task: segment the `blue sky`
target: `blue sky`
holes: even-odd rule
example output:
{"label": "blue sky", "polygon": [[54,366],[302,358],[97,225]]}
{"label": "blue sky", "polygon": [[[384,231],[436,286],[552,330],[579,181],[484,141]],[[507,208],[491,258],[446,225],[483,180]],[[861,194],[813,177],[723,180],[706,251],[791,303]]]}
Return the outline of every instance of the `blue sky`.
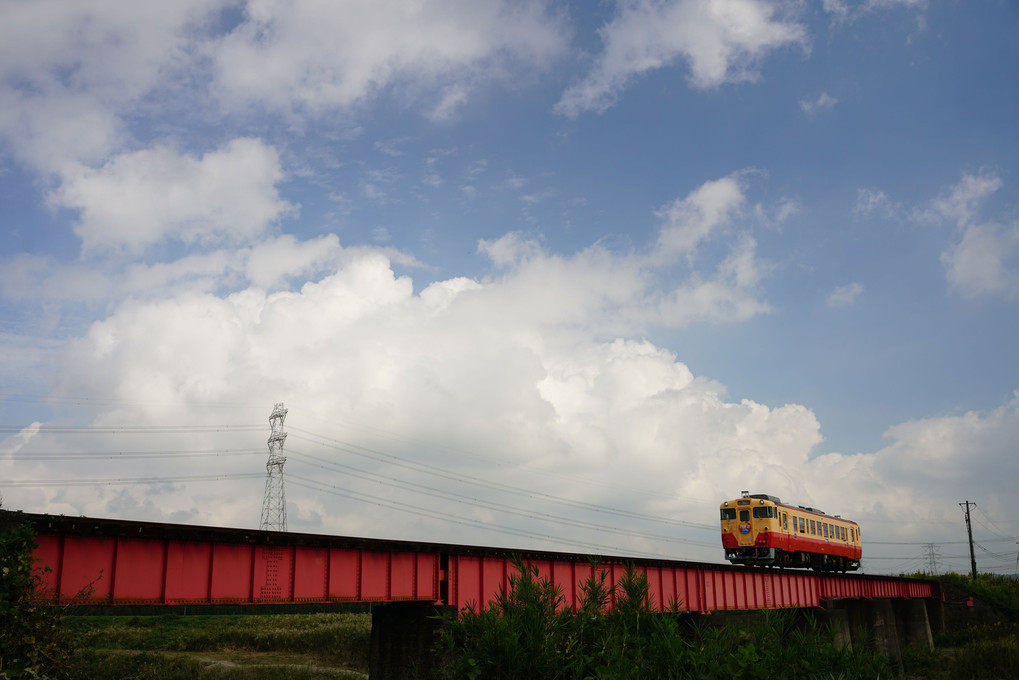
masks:
{"label": "blue sky", "polygon": [[[1019,200],[1016,156],[1019,112],[1019,6],[1007,0],[972,3],[915,0],[539,2],[305,3],[198,1],[114,10],[101,3],[23,2],[0,2],[0,413],[3,504],[27,510],[242,526],[257,523],[267,413],[282,400],[298,433],[288,497],[292,530],[676,556],[646,534],[675,536],[685,557],[717,560],[716,504],[746,487],[859,519],[874,540],[872,571],[915,567],[921,543],[943,544],[944,568],[955,567],[963,499],[986,511],[984,569],[1013,566],[1005,525],[1017,471],[1012,444],[1019,433]],[[642,513],[652,530],[616,514],[612,537],[562,522],[601,517],[590,506]],[[543,506],[536,516],[513,515],[465,498],[501,498]],[[366,478],[340,472],[353,450],[379,455],[360,459]]]}

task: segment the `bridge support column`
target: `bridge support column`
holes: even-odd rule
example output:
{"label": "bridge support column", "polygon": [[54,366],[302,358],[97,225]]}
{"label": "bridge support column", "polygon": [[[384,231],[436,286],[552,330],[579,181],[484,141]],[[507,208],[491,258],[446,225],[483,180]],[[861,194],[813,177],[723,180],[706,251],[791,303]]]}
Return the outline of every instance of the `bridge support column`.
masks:
{"label": "bridge support column", "polygon": [[847,647],[850,651],[853,649],[852,636],[849,613],[845,608],[826,608],[818,610],[802,610],[808,611],[815,616],[819,622],[823,625],[832,627],[834,632],[834,643],[837,648],[842,648]]}
{"label": "bridge support column", "polygon": [[931,597],[924,600],[930,628],[932,632],[944,632],[946,628],[945,601],[940,597]]}
{"label": "bridge support column", "polygon": [[430,677],[434,662],[432,651],[434,635],[440,624],[437,616],[448,607],[441,607],[431,603],[411,602],[397,602],[373,606],[369,658],[369,677],[373,680],[410,680]]}
{"label": "bridge support column", "polygon": [[874,599],[864,600],[846,599],[830,602],[830,609],[846,611],[852,646],[855,650],[871,649],[876,653],[887,658],[895,672],[902,672],[902,659],[897,626],[896,614],[891,601],[886,599]]}
{"label": "bridge support column", "polygon": [[933,638],[926,603],[921,599],[905,599],[894,601],[893,605],[898,636],[901,642],[909,646],[928,651],[933,650]]}

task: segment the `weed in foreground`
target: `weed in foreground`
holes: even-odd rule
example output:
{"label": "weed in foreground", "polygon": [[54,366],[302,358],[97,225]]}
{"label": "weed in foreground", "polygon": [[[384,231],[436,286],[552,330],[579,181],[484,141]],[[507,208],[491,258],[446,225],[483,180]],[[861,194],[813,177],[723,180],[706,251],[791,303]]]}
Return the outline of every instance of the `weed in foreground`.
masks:
{"label": "weed in foreground", "polygon": [[950,680],[1008,680],[1019,678],[1019,637],[1012,636],[996,639],[982,640],[968,645],[957,652],[952,662]]}

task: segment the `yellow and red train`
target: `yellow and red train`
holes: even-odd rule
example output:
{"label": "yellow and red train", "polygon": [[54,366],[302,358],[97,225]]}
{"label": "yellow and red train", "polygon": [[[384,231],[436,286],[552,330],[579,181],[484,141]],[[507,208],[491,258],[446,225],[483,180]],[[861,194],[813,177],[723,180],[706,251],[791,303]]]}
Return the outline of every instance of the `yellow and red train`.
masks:
{"label": "yellow and red train", "polygon": [[720,505],[722,543],[726,559],[735,564],[812,568],[819,571],[853,571],[859,568],[862,551],[860,526],[855,522],[826,514],[818,509],[784,504],[778,497],[761,494],[750,494],[744,490],[741,498],[725,501]]}

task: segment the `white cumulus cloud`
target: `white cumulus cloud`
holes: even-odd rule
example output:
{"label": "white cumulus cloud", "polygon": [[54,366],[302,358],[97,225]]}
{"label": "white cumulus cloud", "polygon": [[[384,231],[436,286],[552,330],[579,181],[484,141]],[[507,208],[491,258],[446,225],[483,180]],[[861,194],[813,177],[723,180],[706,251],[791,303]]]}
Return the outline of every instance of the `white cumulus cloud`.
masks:
{"label": "white cumulus cloud", "polygon": [[519,2],[458,0],[425,3],[357,1],[329,4],[262,0],[248,3],[243,21],[217,44],[214,52],[216,91],[229,108],[253,101],[279,111],[305,110],[314,112],[351,107],[396,85],[413,97],[425,91],[442,93],[428,115],[443,120],[466,100],[471,82],[478,77],[497,77],[519,64],[541,68],[565,49],[565,32],[559,20],[541,0]]}
{"label": "white cumulus cloud", "polygon": [[779,4],[765,0],[620,0],[615,18],[599,30],[604,47],[589,74],[579,83],[566,90],[555,108],[557,112],[573,118],[587,111],[602,112],[614,104],[619,95],[636,78],[650,71],[670,66],[682,59],[688,63],[690,84],[698,88],[716,87],[724,83],[752,80],[758,76],[758,64],[774,50],[794,45],[805,46],[807,41],[806,29],[801,23],[782,17]]}
{"label": "white cumulus cloud", "polygon": [[117,156],[98,169],[76,166],[64,172],[62,185],[49,197],[54,204],[80,211],[81,217],[76,227],[85,251],[124,249],[135,253],[167,239],[191,243],[215,243],[223,241],[246,241],[261,234],[274,222],[294,207],[277,196],[276,184],[284,178],[277,152],[257,139],[244,138],[233,140],[220,149],[198,158],[162,146]]}
{"label": "white cumulus cloud", "polygon": [[955,224],[955,239],[942,251],[941,258],[949,283],[966,296],[1003,295],[1010,298],[1019,296],[1019,222],[1010,217],[1000,221],[981,219],[980,214],[990,197],[1002,187],[1004,181],[996,174],[985,169],[975,173],[965,173],[957,184],[947,188],[927,205],[915,211],[915,219],[926,222],[946,221]]}
{"label": "white cumulus cloud", "polygon": [[719,179],[706,182],[686,196],[677,199],[659,209],[658,214],[664,221],[658,240],[657,249],[659,256],[665,259],[693,253],[699,244],[710,237],[714,231],[726,226],[744,205],[745,197],[740,175],[736,173]]}

